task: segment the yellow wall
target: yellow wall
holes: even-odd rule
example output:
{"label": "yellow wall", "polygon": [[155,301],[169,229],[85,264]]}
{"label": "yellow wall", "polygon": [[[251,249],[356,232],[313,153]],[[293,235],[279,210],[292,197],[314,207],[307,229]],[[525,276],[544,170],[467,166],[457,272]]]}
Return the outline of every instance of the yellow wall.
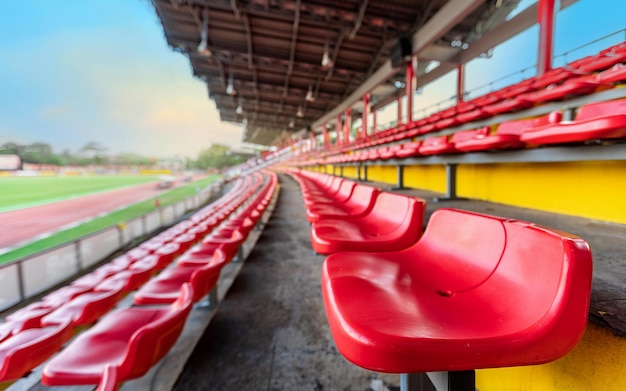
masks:
{"label": "yellow wall", "polygon": [[491,201],[500,203],[618,223],[626,223],[626,202],[623,197],[626,192],[626,183],[624,175],[626,171],[626,161],[610,161],[606,162],[537,163],[474,165],[459,165],[457,173],[457,194],[462,197]]}
{"label": "yellow wall", "polygon": [[395,166],[369,166],[367,169],[367,180],[377,182],[391,184],[397,184],[397,170]]}
{"label": "yellow wall", "polygon": [[621,391],[626,390],[626,339],[616,336],[603,327],[590,323],[580,343],[567,356],[548,364],[533,366],[480,370],[476,371],[476,387],[481,391],[589,391],[593,390],[612,391]]}
{"label": "yellow wall", "polygon": [[404,169],[404,186],[407,187],[433,191],[442,193],[446,193],[446,180],[445,167],[442,165],[423,165],[421,166],[406,166]]}
{"label": "yellow wall", "polygon": [[[355,166],[344,166],[343,169],[343,177],[345,177],[355,179],[358,177],[357,171],[357,167]],[[337,175],[339,175],[339,171],[336,171]]]}

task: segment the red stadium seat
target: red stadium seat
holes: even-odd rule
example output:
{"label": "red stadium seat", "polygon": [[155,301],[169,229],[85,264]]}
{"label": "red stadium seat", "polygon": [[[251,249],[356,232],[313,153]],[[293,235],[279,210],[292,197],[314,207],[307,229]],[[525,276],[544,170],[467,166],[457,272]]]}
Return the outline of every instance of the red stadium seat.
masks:
{"label": "red stadium seat", "polygon": [[49,327],[37,327],[27,328],[13,335],[9,338],[0,343],[0,382],[15,380],[23,376],[42,363],[59,350],[65,341],[69,339],[71,334],[69,321],[65,323]]}
{"label": "red stadium seat", "polygon": [[474,137],[456,142],[455,147],[459,150],[466,152],[502,149],[513,149],[522,148],[526,145],[520,139],[520,135],[527,129],[552,123],[558,123],[561,119],[563,115],[559,112],[554,112],[537,118],[510,121],[506,121],[499,125],[494,134],[478,134]]}
{"label": "red stadium seat", "polygon": [[100,381],[95,391],[114,391],[118,390],[118,381],[117,368],[112,365],[107,365],[104,370]]}
{"label": "red stadium seat", "polygon": [[318,254],[328,254],[340,251],[360,250],[365,251],[391,251],[409,247],[421,236],[425,205],[425,201],[412,197],[396,194],[383,192],[378,195],[372,209],[365,216],[354,218],[329,218],[323,217],[313,224],[311,230],[311,240],[313,248]]}
{"label": "red stadium seat", "polygon": [[403,148],[399,150],[395,151],[395,155],[394,157],[401,159],[415,156],[419,156],[419,149],[421,145],[421,140],[417,140],[419,141],[415,141],[403,144]]}
{"label": "red stadium seat", "polygon": [[211,261],[199,267],[187,266],[178,266],[167,269],[141,287],[135,294],[134,301],[137,305],[171,303],[177,299],[181,286],[186,283],[189,283],[193,289],[194,294],[192,300],[196,302],[206,295],[216,286],[220,273],[222,267],[225,263],[225,254],[218,248],[214,253]]}
{"label": "red stadium seat", "polygon": [[626,137],[626,100],[614,100],[616,101],[595,102],[580,107],[574,121],[563,122],[536,127],[525,130],[520,137],[521,141],[531,144],[541,145],[542,144],[554,144],[578,142],[600,139],[617,139]]}
{"label": "red stadium seat", "polygon": [[563,84],[556,86],[549,86],[544,89],[528,94],[528,98],[534,102],[538,103],[566,99],[576,96],[589,94],[611,88],[612,84],[610,82],[601,80],[595,75],[585,75],[567,80]]}
{"label": "red stadium seat", "polygon": [[312,223],[322,218],[357,218],[369,213],[375,204],[376,198],[381,191],[380,189],[370,186],[357,184],[354,189],[350,198],[343,203],[313,205],[307,208],[306,212],[307,220]]}
{"label": "red stadium seat", "polygon": [[598,80],[604,81],[615,84],[620,83],[626,81],[626,65],[622,64],[618,64],[613,67],[597,75]]}
{"label": "red stadium seat", "polygon": [[193,289],[186,283],[181,289],[178,299],[169,306],[133,307],[115,311],[102,318],[97,324],[77,337],[62,351],[48,362],[44,368],[42,376],[42,383],[49,386],[95,384],[99,383],[107,366],[116,367],[119,382],[142,376],[172,348],[181,333],[192,305]]}
{"label": "red stadium seat", "polygon": [[434,136],[424,139],[420,147],[419,152],[422,155],[449,154],[458,152],[454,145],[450,140],[450,135],[443,135],[441,136]]}
{"label": "red stadium seat", "polygon": [[84,293],[61,306],[41,319],[42,326],[50,326],[62,324],[70,321],[73,327],[92,324],[116,305],[123,296],[123,282],[117,282],[117,289],[113,289],[105,291],[91,292]]}
{"label": "red stadium seat", "polygon": [[580,238],[525,222],[451,209],[440,209],[433,213],[423,237],[412,247],[402,251],[373,253],[359,252],[342,252],[331,255],[324,262],[322,276],[322,291],[330,329],[340,352],[352,363],[374,371],[393,373],[415,373],[435,371],[458,371],[485,368],[541,364],[557,359],[571,350],[582,336],[587,322],[590,298],[592,267],[591,251],[587,243]]}

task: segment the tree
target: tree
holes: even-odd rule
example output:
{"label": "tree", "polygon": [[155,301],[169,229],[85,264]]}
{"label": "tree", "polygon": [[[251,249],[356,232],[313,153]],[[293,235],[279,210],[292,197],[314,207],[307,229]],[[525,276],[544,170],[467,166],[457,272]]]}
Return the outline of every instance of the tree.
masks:
{"label": "tree", "polygon": [[232,154],[229,147],[221,144],[213,144],[208,148],[200,151],[196,163],[197,167],[202,169],[213,168],[220,169],[224,167],[241,163],[242,159],[238,156]]}

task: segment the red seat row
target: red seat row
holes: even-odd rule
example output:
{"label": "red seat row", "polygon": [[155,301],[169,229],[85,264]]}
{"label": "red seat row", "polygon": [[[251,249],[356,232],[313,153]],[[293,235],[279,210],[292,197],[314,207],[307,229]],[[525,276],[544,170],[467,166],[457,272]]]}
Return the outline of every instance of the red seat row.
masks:
{"label": "red seat row", "polygon": [[374,149],[359,151],[352,154],[331,157],[320,161],[325,164],[380,160],[393,158],[400,159],[411,157],[506,149],[518,149],[544,145],[579,143],[597,140],[614,140],[626,138],[626,99],[590,103],[579,107],[573,121],[562,121],[563,114],[558,110],[539,117],[517,120],[505,121],[496,126],[460,131],[449,135],[433,136],[425,139]]}
{"label": "red seat row", "polygon": [[413,245],[403,250],[386,252],[343,251],[332,254],[323,262],[322,291],[330,329],[340,352],[352,363],[371,370],[390,373],[418,373],[434,371],[452,371],[539,364],[555,360],[570,351],[582,337],[588,317],[592,274],[592,260],[590,246],[581,238],[526,222],[453,209],[439,209],[433,213],[422,237]]}
{"label": "red seat row", "polygon": [[[329,255],[324,262],[322,274],[322,294],[332,335],[340,352],[351,362],[366,369],[389,373],[419,373],[435,371],[456,371],[547,363],[561,357],[571,351],[581,338],[587,323],[590,299],[593,261],[589,245],[579,237],[523,221],[448,208],[436,210],[431,216],[424,234],[420,235],[423,214],[411,212],[407,203],[394,194],[390,201],[371,206],[368,212],[358,216],[327,217],[309,213],[309,221],[313,221],[311,237],[313,248]],[[305,201],[313,201],[322,211],[351,190],[350,201],[361,184],[345,186],[345,182],[326,175],[291,169],[289,173],[300,183]],[[409,229],[417,233],[412,242],[376,243],[377,237],[392,225],[389,220],[399,221],[407,215],[418,222]],[[381,199],[388,194],[377,190],[372,198]],[[396,223],[396,231],[405,231],[405,225]],[[326,196],[310,198],[317,193]]]}
{"label": "red seat row", "polygon": [[[374,147],[406,140],[411,140],[418,136],[505,113],[525,109],[551,101],[564,100],[576,96],[589,94],[620,86],[626,82],[626,41],[602,51],[596,55],[589,56],[548,72],[541,76],[533,77],[491,93],[456,105],[426,117],[379,132],[364,139],[360,139],[348,144],[338,145],[323,152],[315,151],[315,155],[303,154],[292,159],[292,163],[296,165],[343,163],[464,152],[477,150],[500,149],[500,144],[493,148],[489,144],[482,149],[473,146],[471,150],[457,148],[456,144],[462,144],[469,134],[439,136],[378,148]],[[518,138],[514,144],[516,148],[572,142],[583,142],[596,139],[626,139],[623,129],[615,129],[611,123],[608,128],[596,123],[591,130],[567,126],[554,116],[553,124],[559,128],[550,130],[547,137],[538,133],[536,137],[528,135],[524,142]],[[496,125],[489,128],[479,128],[472,130],[475,139],[491,136],[498,132]],[[508,126],[504,126],[502,134],[506,134]],[[603,111],[605,116],[611,108]],[[509,124],[505,121],[500,126]]]}
{"label": "red seat row", "polygon": [[[223,265],[237,254],[235,247],[240,245],[249,231],[249,222],[242,217],[250,218],[253,227],[269,204],[277,184],[276,174],[268,173],[265,186],[261,186],[261,174],[238,181],[228,193],[187,220],[179,223],[148,241],[80,278],[6,317],[0,325],[0,381],[11,381],[19,378],[46,360],[71,338],[77,328],[99,322],[85,334],[102,332],[125,335],[106,326],[107,322],[123,328],[129,337],[138,333],[140,329],[157,327],[160,318],[177,319],[165,322],[171,325],[179,321],[190,303],[206,294],[215,285],[212,278],[219,275],[219,268],[212,268],[211,279],[205,276],[206,267],[199,266],[200,257],[196,257],[194,265],[199,272],[178,280],[178,286],[169,286],[174,293],[169,296],[171,300],[162,300],[157,302],[175,303],[170,306],[155,308],[153,313],[139,308],[114,311],[100,320],[102,315],[108,312],[128,293],[142,286],[151,286],[151,277],[182,254],[187,255],[196,250],[188,250],[193,244],[204,240],[213,251],[204,250],[204,265]],[[49,362],[47,368],[57,368],[44,373],[44,382],[63,384],[97,384],[105,367],[94,372],[93,360],[103,360],[102,365],[115,363],[115,378],[123,381],[133,374],[150,369],[144,366],[168,350],[158,343],[162,329],[148,345],[155,349],[152,359],[126,356],[125,360],[136,369],[121,368],[116,359],[99,354],[94,346],[94,357],[90,363],[81,347],[73,348],[74,342],[62,352],[62,357],[78,357],[74,368],[67,368],[63,360]],[[131,345],[117,345],[115,354],[130,354]],[[84,383],[86,369],[80,365],[91,367],[90,383]],[[56,370],[60,373],[77,372],[77,378],[58,376]],[[239,240],[229,243],[224,238],[226,232]],[[155,278],[164,281],[170,269]],[[176,335],[176,330],[172,329],[169,338]],[[142,346],[139,352],[151,352]],[[105,345],[107,340],[95,338]],[[185,283],[189,287],[180,291]],[[109,350],[116,343],[110,342]],[[247,199],[249,204],[241,207]],[[127,319],[136,319],[135,324]]]}
{"label": "red seat row", "polygon": [[320,174],[314,174],[303,171],[291,171],[292,176],[300,183],[307,210],[307,217],[311,224],[311,242],[314,250],[320,254],[328,254],[340,251],[356,250],[377,251],[392,251],[408,247],[420,238],[423,222],[425,201],[412,197],[384,192],[379,189],[336,177]]}

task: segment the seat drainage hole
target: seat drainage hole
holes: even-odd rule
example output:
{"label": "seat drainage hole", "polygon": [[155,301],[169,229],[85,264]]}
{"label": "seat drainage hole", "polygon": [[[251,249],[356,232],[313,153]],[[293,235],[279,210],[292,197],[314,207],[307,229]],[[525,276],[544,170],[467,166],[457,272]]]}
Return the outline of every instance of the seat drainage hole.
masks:
{"label": "seat drainage hole", "polygon": [[455,293],[449,290],[437,290],[436,293],[441,296],[444,297],[452,297],[454,294]]}

